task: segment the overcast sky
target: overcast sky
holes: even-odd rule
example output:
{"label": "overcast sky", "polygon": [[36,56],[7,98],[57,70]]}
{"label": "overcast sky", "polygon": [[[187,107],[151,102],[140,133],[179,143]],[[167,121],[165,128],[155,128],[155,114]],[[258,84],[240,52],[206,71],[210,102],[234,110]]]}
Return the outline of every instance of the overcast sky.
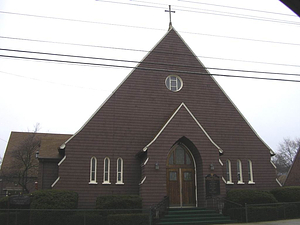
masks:
{"label": "overcast sky", "polygon": [[[207,68],[231,69],[257,72],[231,72],[227,70],[208,69],[212,74],[235,75],[300,81],[300,65],[299,61],[300,43],[300,19],[279,1],[269,0],[240,1],[236,0],[194,0],[146,1],[114,0],[110,1],[70,0],[54,0],[50,1],[30,0],[0,0],[0,48],[5,49],[103,58],[103,60],[56,56],[0,50],[0,156],[3,156],[11,131],[32,131],[36,123],[40,124],[40,132],[61,133],[73,134],[81,127],[131,70],[103,65],[135,66],[145,55],[163,36],[168,31],[169,15],[165,11],[170,3],[176,12],[172,14],[172,23],[175,28]],[[275,151],[284,138],[300,137],[300,82],[221,77],[215,75],[215,78],[263,140]],[[45,62],[38,59],[80,62],[81,64],[74,64],[58,62]],[[115,59],[129,60],[133,63],[115,61]],[[17,57],[33,58],[34,60],[18,58]],[[82,63],[92,63],[96,65],[86,65]],[[282,73],[277,75],[271,73]]]}

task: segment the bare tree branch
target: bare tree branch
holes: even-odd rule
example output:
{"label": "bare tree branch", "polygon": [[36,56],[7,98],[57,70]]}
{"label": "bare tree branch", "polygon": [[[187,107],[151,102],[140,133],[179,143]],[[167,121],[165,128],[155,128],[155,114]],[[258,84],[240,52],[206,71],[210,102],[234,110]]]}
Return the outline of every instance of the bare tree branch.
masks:
{"label": "bare tree branch", "polygon": [[277,171],[278,175],[286,175],[288,172],[293,163],[295,156],[300,147],[300,138],[296,138],[295,140],[292,140],[288,138],[285,138],[281,144],[280,142],[279,148],[276,154],[273,158],[273,161],[277,168]]}
{"label": "bare tree branch", "polygon": [[30,178],[35,177],[37,173],[38,167],[38,162],[35,157],[37,152],[40,148],[41,140],[39,136],[38,138],[37,132],[39,128],[39,123],[35,127],[35,128],[33,133],[28,133],[28,135],[23,141],[16,145],[11,153],[11,158],[13,161],[12,165],[4,171],[2,170],[7,181],[16,183],[22,187],[23,193],[29,193],[28,184],[30,182]]}

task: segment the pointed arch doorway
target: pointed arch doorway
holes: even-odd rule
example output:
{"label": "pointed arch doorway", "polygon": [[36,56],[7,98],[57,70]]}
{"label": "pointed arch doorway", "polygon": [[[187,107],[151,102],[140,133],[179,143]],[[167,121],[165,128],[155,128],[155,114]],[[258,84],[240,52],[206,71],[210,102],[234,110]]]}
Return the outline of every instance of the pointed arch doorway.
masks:
{"label": "pointed arch doorway", "polygon": [[167,193],[169,197],[169,202],[171,207],[181,207],[196,206],[196,178],[195,161],[193,156],[188,148],[182,143],[179,143],[172,147],[167,158]]}

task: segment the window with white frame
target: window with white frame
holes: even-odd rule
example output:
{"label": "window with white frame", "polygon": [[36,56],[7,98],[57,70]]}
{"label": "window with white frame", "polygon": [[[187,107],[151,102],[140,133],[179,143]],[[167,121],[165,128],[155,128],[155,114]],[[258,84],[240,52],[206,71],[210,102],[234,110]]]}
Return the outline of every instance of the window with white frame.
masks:
{"label": "window with white frame", "polygon": [[166,78],[165,83],[167,88],[172,91],[175,92],[179,91],[182,88],[183,84],[182,79],[178,76],[174,75],[170,75]]}
{"label": "window with white frame", "polygon": [[122,158],[118,158],[117,161],[117,183],[115,184],[124,184],[123,181],[123,160]]}
{"label": "window with white frame", "polygon": [[97,161],[96,157],[92,157],[90,161],[90,182],[88,183],[93,184],[97,184],[96,180],[97,166]]}
{"label": "window with white frame", "polygon": [[248,178],[249,176],[248,180],[249,178],[248,184],[255,184],[253,177],[253,172],[252,161],[250,160],[248,160]]}
{"label": "window with white frame", "polygon": [[105,159],[104,157],[104,169],[103,180],[103,184],[110,184],[110,160],[107,156]]}
{"label": "window with white frame", "polygon": [[244,184],[242,174],[242,165],[241,160],[237,160],[237,174],[238,184]]}
{"label": "window with white frame", "polygon": [[228,158],[226,161],[226,178],[227,184],[232,184],[232,180],[231,167],[231,162]]}

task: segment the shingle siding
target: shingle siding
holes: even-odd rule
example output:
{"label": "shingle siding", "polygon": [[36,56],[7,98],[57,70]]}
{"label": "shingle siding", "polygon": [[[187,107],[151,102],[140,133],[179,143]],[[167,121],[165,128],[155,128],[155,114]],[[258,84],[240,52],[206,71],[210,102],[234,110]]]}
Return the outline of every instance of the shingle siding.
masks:
{"label": "shingle siding", "polygon": [[[59,167],[60,180],[54,188],[72,189],[79,193],[79,207],[94,207],[97,196],[112,194],[140,194],[143,198],[144,208],[157,203],[166,195],[166,163],[168,152],[175,142],[184,136],[192,142],[196,147],[193,151],[197,166],[197,190],[199,205],[203,206],[207,203],[205,198],[204,177],[211,172],[208,167],[212,162],[215,166],[215,173],[221,177],[225,170],[219,163],[219,151],[207,138],[188,112],[182,108],[154,143],[149,147],[147,155],[150,159],[146,166],[141,169],[141,161],[136,156],[158,133],[180,105],[184,103],[214,141],[218,145],[225,151],[221,158],[224,164],[227,158],[232,161],[232,177],[235,184],[230,186],[221,181],[221,191],[224,195],[227,188],[256,188],[267,189],[277,185],[275,180],[274,169],[270,163],[269,150],[256,135],[220,88],[195,57],[174,30],[171,30],[144,60],[138,67],[143,68],[152,68],[156,70],[134,70],[131,74],[89,121],[66,145],[65,153],[67,158]],[[165,79],[169,74],[181,76],[183,83],[183,88],[178,92],[171,92],[165,86]],[[98,159],[97,171],[97,185],[89,185],[90,160],[93,155]],[[116,185],[117,157],[122,157],[124,161],[124,185]],[[105,157],[109,157],[111,162],[110,173],[110,185],[103,185],[103,161]],[[245,185],[236,185],[236,159],[242,160]],[[255,185],[248,185],[246,181],[247,173],[247,159],[252,159]],[[148,176],[145,183],[139,186],[139,183],[144,176]],[[159,170],[153,169],[156,161],[161,165]],[[201,74],[177,72],[175,71],[184,71],[197,72]],[[173,72],[163,71],[164,70],[173,70]]]}

